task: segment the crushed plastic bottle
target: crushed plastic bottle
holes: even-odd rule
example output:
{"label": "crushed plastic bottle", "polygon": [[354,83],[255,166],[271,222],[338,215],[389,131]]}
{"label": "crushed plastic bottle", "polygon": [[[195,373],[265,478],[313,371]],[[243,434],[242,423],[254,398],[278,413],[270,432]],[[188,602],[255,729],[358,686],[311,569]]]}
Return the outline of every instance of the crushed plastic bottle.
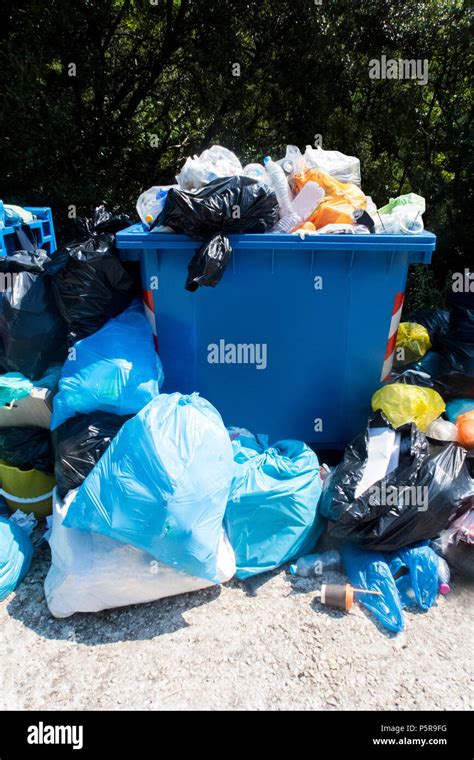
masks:
{"label": "crushed plastic bottle", "polygon": [[323,552],[304,556],[299,558],[296,563],[290,565],[289,570],[290,574],[305,577],[311,577],[315,575],[321,575],[324,571],[338,570],[341,565],[341,555],[337,550],[334,549]]}
{"label": "crushed plastic bottle", "polygon": [[325,193],[323,189],[315,182],[307,182],[299,193],[293,200],[288,212],[275,226],[272,231],[274,233],[289,233],[296,228],[303,224],[315,210],[323,198]]}
{"label": "crushed plastic bottle", "polygon": [[263,160],[264,166],[272,186],[277,198],[280,210],[280,218],[283,219],[290,211],[292,200],[291,192],[285,173],[281,167],[273,161],[270,156],[266,156]]}

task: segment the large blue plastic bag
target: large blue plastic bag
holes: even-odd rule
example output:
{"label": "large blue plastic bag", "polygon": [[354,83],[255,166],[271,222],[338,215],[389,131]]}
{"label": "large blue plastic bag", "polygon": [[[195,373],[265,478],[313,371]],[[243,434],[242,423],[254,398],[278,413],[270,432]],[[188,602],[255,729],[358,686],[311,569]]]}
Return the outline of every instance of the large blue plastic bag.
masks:
{"label": "large blue plastic bag", "polygon": [[13,521],[0,516],[0,601],[6,598],[19,584],[23,579],[28,571],[30,566],[33,552],[33,547],[30,539],[27,533],[18,525]]}
{"label": "large blue plastic bag", "polygon": [[243,434],[233,441],[235,467],[233,483],[225,518],[225,527],[236,556],[237,575],[240,579],[271,570],[308,552],[313,548],[322,531],[322,522],[319,518],[317,509],[321,490],[318,458],[311,449],[302,442],[291,440],[281,441],[266,449],[258,443],[258,438],[253,441]]}
{"label": "large blue plastic bag", "polygon": [[418,604],[421,609],[427,610],[434,604],[438,591],[438,572],[436,554],[426,543],[420,543],[394,552],[384,553],[363,549],[351,544],[344,544],[341,550],[344,568],[352,585],[356,588],[378,591],[382,594],[364,594],[356,595],[357,600],[373,613],[388,630],[399,632],[404,629],[403,608]]}
{"label": "large blue plastic bag", "polygon": [[155,351],[152,332],[141,305],[137,301],[124,312],[110,321],[94,334],[77,342],[72,349],[71,357],[65,362],[59,383],[59,391],[54,400],[51,427],[52,431],[75,414],[103,411],[125,416],[136,413],[158,394],[164,378],[161,362]]}
{"label": "large blue plastic bag", "polygon": [[233,468],[232,445],[219,413],[211,404],[197,394],[186,396],[175,393],[159,395],[122,427],[107,450],[81,486],[64,522],[65,526],[100,533],[146,551],[156,559],[178,570],[218,583],[219,579],[217,558],[223,520],[231,485]]}

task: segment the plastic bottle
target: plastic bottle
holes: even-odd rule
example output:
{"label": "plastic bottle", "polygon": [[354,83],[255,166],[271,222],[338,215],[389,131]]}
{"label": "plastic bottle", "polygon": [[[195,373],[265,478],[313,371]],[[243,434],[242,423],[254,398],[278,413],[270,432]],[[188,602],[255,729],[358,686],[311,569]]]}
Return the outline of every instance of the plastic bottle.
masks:
{"label": "plastic bottle", "polygon": [[438,570],[439,590],[440,594],[445,595],[449,593],[451,589],[449,584],[450,580],[450,571],[449,566],[445,559],[439,555],[437,556]]}
{"label": "plastic bottle", "polygon": [[293,200],[288,212],[275,226],[272,231],[274,233],[288,233],[303,224],[315,210],[325,195],[324,191],[316,182],[310,181],[304,185],[300,192]]}
{"label": "plastic bottle", "polygon": [[304,556],[299,558],[295,564],[290,565],[289,572],[293,575],[298,575],[302,577],[310,577],[321,574],[325,571],[336,570],[341,566],[341,555],[337,550],[333,549],[323,552]]}
{"label": "plastic bottle", "polygon": [[273,161],[270,156],[265,156],[263,161],[267,174],[277,198],[280,210],[280,218],[282,218],[288,214],[292,201],[292,196],[285,173],[281,167]]}

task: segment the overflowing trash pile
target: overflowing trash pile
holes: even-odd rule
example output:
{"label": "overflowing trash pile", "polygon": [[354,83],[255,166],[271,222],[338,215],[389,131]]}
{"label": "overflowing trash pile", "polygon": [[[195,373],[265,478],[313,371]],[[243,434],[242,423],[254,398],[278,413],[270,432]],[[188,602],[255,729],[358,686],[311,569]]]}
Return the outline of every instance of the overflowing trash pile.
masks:
{"label": "overflowing trash pile", "polygon": [[[145,602],[287,567],[289,581],[300,575],[322,581],[316,593],[322,605],[348,611],[358,601],[390,631],[403,630],[403,608],[429,609],[450,587],[450,566],[458,576],[474,577],[474,315],[472,298],[451,294],[447,309],[415,313],[398,328],[395,365],[390,376],[373,396],[367,427],[348,445],[337,467],[322,466],[308,442],[284,439],[271,442],[263,432],[225,426],[217,408],[197,394],[161,393],[165,374],[133,274],[119,258],[114,235],[133,221],[101,202],[88,219],[78,219],[76,238],[49,256],[20,233],[28,220],[17,210],[2,220],[17,229],[19,249],[0,259],[0,272],[15,275],[14,286],[0,293],[0,492],[0,600],[12,592],[27,574],[34,551],[31,536],[33,522],[46,520],[52,560],[44,585],[48,608],[57,617]],[[415,234],[423,229],[424,199],[411,193],[378,208],[362,191],[359,160],[336,151],[288,146],[284,159],[243,166],[232,152],[215,145],[198,157],[188,158],[172,187],[152,187],[138,198],[137,211],[150,234],[184,233],[202,242],[189,265],[186,289],[218,284],[231,254],[230,233],[297,234]],[[324,583],[325,572],[336,569],[348,576],[345,584]],[[317,553],[321,540],[332,542],[331,550]]]}

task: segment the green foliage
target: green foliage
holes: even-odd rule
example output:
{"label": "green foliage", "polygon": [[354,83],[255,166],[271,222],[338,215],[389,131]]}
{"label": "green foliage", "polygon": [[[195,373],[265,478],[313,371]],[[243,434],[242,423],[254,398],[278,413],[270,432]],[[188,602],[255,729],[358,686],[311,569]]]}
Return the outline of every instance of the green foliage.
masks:
{"label": "green foliage", "polygon": [[[286,144],[310,145],[321,133],[324,147],[360,156],[364,189],[380,206],[397,194],[413,191],[426,197],[425,225],[439,235],[434,285],[440,287],[448,270],[467,266],[472,229],[473,109],[469,78],[469,4],[455,0],[323,0],[320,5],[307,0],[249,0],[239,3],[222,0],[77,0],[73,3],[5,0],[0,12],[3,105],[0,114],[0,129],[3,170],[0,179],[0,196],[13,202],[51,205],[61,230],[71,203],[81,213],[102,196],[132,212],[139,192],[152,184],[172,181],[185,157],[218,141],[237,152],[243,162],[258,160],[266,153],[280,156]],[[374,80],[369,77],[369,63],[384,54],[389,58],[429,60],[429,83],[423,87],[414,80]],[[71,63],[75,65],[75,76],[69,76]],[[234,76],[236,63],[241,75]]]}

